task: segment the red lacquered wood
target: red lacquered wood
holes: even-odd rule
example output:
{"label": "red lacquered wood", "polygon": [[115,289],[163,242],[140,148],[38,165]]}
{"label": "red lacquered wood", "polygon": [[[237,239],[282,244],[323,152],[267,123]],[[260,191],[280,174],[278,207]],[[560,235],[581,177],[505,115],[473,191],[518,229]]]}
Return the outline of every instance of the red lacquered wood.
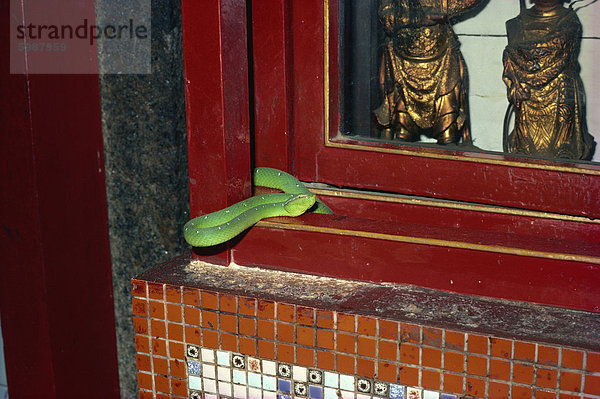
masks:
{"label": "red lacquered wood", "polygon": [[[314,274],[377,282],[407,283],[435,289],[466,294],[526,301],[598,312],[600,304],[600,265],[589,263],[527,256],[511,253],[503,253],[448,246],[396,241],[346,235],[267,228],[255,228],[234,248],[233,255],[235,263],[247,265],[258,265]],[[376,222],[370,226],[363,220],[358,219],[329,217],[318,215],[306,215],[301,218],[303,223],[333,228],[369,230],[375,228],[387,233],[404,229],[410,230],[411,226],[399,224],[395,226]],[[576,243],[560,243],[560,247],[580,251]],[[537,245],[535,237],[529,237],[524,246]],[[489,243],[498,237],[482,237],[483,242]],[[520,244],[519,237],[513,237],[513,244]],[[415,235],[429,234],[424,226],[424,230]],[[551,243],[546,243],[546,249],[552,248]],[[512,244],[504,237],[503,243]]]}
{"label": "red lacquered wood", "polygon": [[252,41],[254,92],[254,151],[255,165],[259,167],[272,167],[293,173],[293,155],[292,100],[294,93],[294,86],[291,81],[291,72],[292,32],[288,29],[291,21],[291,13],[289,1],[284,0],[252,1]]}
{"label": "red lacquered wood", "polygon": [[[182,2],[183,21],[186,100],[189,164],[191,217],[219,210],[251,195],[250,158],[247,40],[245,3],[234,0],[211,0],[202,2],[186,1]],[[224,246],[201,251],[201,255],[211,256],[215,254],[221,263],[229,264],[228,250]]]}
{"label": "red lacquered wood", "polygon": [[[108,237],[104,168],[98,75],[9,75],[7,56],[1,65],[0,106],[1,133],[0,140],[1,221],[0,240],[0,308],[9,394],[11,398],[59,398],[80,397],[117,398],[119,394],[111,266]],[[5,20],[21,17],[10,13],[8,2],[3,2],[0,11]],[[1,49],[8,55],[8,28],[2,30]],[[85,3],[90,21],[94,20],[94,3]],[[75,4],[60,2],[62,7],[75,7]]]}

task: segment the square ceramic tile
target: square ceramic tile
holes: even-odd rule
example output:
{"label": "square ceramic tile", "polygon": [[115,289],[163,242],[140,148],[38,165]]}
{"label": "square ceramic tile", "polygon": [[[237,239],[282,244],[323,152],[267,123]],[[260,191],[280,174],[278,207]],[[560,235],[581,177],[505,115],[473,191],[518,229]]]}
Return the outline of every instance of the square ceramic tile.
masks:
{"label": "square ceramic tile", "polygon": [[311,369],[308,373],[308,381],[314,384],[322,384],[323,382],[323,375],[322,371],[318,370],[316,370]]}
{"label": "square ceramic tile", "polygon": [[202,389],[202,378],[200,377],[191,375],[188,379],[188,385],[189,389],[201,391]]}
{"label": "square ceramic tile", "polygon": [[248,399],[262,399],[262,392],[260,389],[254,388],[248,388]]}
{"label": "square ceramic tile", "polygon": [[233,367],[242,369],[246,367],[245,364],[245,357],[242,355],[237,354],[232,356],[232,363]]}
{"label": "square ceramic tile", "polygon": [[194,391],[191,391],[190,394],[190,399],[202,399],[202,393]]}
{"label": "square ceramic tile", "polygon": [[256,388],[261,388],[262,383],[261,382],[261,375],[257,373],[251,373],[249,372],[247,376],[248,381],[248,385],[249,385]]}
{"label": "square ceramic tile", "polygon": [[217,351],[217,363],[221,366],[229,367],[230,365],[230,353],[228,352],[221,351]]}
{"label": "square ceramic tile", "polygon": [[[372,384],[370,380],[362,378],[358,378],[356,382],[356,390],[362,393],[370,393],[372,389]],[[347,389],[349,388],[345,388],[343,389]]]}
{"label": "square ceramic tile", "polygon": [[342,390],[341,393],[341,398],[344,399],[355,399],[355,395],[354,392],[351,392]]}
{"label": "square ceramic tile", "polygon": [[278,379],[278,391],[284,393],[290,394],[292,392],[292,388],[291,381],[283,379]]}
{"label": "square ceramic tile", "polygon": [[233,388],[234,388],[233,397],[236,399],[247,399],[247,397],[246,386],[238,385],[234,385]]}
{"label": "square ceramic tile", "polygon": [[457,399],[457,396],[452,394],[441,394],[441,399]]}
{"label": "square ceramic tile", "polygon": [[294,393],[296,396],[305,397],[307,396],[308,392],[308,388],[306,384],[301,382],[294,382]]}
{"label": "square ceramic tile", "polygon": [[277,399],[277,393],[275,392],[263,391],[263,399]]}
{"label": "square ceramic tile", "polygon": [[422,391],[421,389],[413,388],[407,388],[406,398],[409,399],[422,399]]}
{"label": "square ceramic tile", "polygon": [[190,360],[187,361],[188,369],[188,373],[191,374],[197,375],[201,375],[201,363],[196,361]]}
{"label": "square ceramic tile", "polygon": [[350,391],[354,391],[355,389],[355,378],[354,376],[346,375],[342,374],[341,376],[340,374],[340,388],[344,390]]}
{"label": "square ceramic tile", "polygon": [[339,387],[339,375],[335,373],[328,372],[324,372],[324,385],[328,387],[337,388]]}
{"label": "square ceramic tile", "polygon": [[231,369],[229,368],[223,367],[219,367],[217,368],[217,372],[218,380],[221,381],[230,382],[231,380]]}
{"label": "square ceramic tile", "polygon": [[197,346],[193,345],[187,345],[187,347],[186,352],[188,357],[195,358],[199,358],[199,349]]}
{"label": "square ceramic tile", "polygon": [[437,392],[425,390],[423,393],[423,399],[440,399],[440,394]]}
{"label": "square ceramic tile", "polygon": [[389,394],[390,398],[395,399],[405,399],[405,387],[401,385],[394,384],[390,384],[389,389]]}
{"label": "square ceramic tile", "polygon": [[232,384],[231,384],[227,382],[219,381],[218,384],[218,390],[220,395],[223,396],[232,396]]}
{"label": "square ceramic tile", "polygon": [[262,360],[262,370],[264,374],[271,375],[276,375],[276,363],[272,361],[264,360]]}
{"label": "square ceramic tile", "polygon": [[216,379],[216,368],[214,365],[204,364],[203,365],[203,375],[204,377],[212,379]]}
{"label": "square ceramic tile", "polygon": [[356,394],[356,399],[372,399],[372,397],[368,395],[360,394]]}
{"label": "square ceramic tile", "polygon": [[217,388],[216,381],[212,379],[204,378],[203,379],[202,383],[203,381],[204,390],[205,392],[217,394]]}
{"label": "square ceramic tile", "polygon": [[297,366],[293,366],[293,378],[295,381],[306,382],[307,380],[307,369],[304,367]]}
{"label": "square ceramic tile", "polygon": [[248,370],[251,371],[256,372],[260,372],[261,370],[260,364],[260,360],[255,358],[249,357],[248,360]]}
{"label": "square ceramic tile", "polygon": [[202,361],[208,363],[215,363],[214,359],[214,351],[209,349],[203,348],[202,347],[201,353]]}
{"label": "square ceramic tile", "polygon": [[373,393],[378,396],[384,397],[388,396],[389,388],[388,389],[388,384],[380,381],[376,381],[373,385]]}
{"label": "square ceramic tile", "polygon": [[236,384],[246,385],[246,373],[242,370],[233,369],[233,382]]}
{"label": "square ceramic tile", "polygon": [[324,390],[324,399],[338,399],[337,392],[336,392],[337,390],[333,388],[327,388],[327,386]]}
{"label": "square ceramic tile", "polygon": [[309,398],[312,399],[322,399],[323,397],[323,388],[319,386],[315,386],[311,385],[309,387]]}
{"label": "square ceramic tile", "polygon": [[271,391],[277,391],[277,382],[276,377],[263,375],[262,378],[263,378],[262,387],[264,390]]}
{"label": "square ceramic tile", "polygon": [[218,399],[218,396],[217,395],[209,394],[205,394],[204,397],[204,399]]}
{"label": "square ceramic tile", "polygon": [[279,363],[277,369],[277,374],[281,377],[287,378],[291,378],[292,374],[292,369],[290,365],[283,363]]}

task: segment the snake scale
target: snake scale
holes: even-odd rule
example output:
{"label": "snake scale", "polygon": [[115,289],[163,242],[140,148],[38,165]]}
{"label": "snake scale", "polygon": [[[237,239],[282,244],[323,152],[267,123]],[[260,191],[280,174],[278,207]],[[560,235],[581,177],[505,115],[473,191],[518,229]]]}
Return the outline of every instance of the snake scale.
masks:
{"label": "snake scale", "polygon": [[276,169],[261,167],[254,170],[252,178],[254,186],[262,186],[280,190],[284,193],[273,193],[254,196],[219,211],[197,217],[187,222],[184,227],[184,238],[191,246],[202,247],[211,246],[223,243],[233,238],[264,218],[280,216],[298,216],[309,210],[318,213],[330,214],[334,213],[313,194],[298,180],[290,174]]}

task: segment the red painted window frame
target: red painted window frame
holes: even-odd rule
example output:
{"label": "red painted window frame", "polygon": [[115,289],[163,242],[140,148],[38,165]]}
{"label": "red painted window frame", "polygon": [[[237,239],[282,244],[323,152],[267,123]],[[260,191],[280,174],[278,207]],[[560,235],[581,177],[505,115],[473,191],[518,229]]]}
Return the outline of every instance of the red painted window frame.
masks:
{"label": "red painted window frame", "polygon": [[[600,216],[596,203],[600,195],[600,169],[596,166],[583,166],[580,174],[574,166],[535,161],[526,164],[510,157],[420,149],[399,151],[381,144],[369,152],[354,140],[326,141],[325,128],[328,108],[330,128],[336,125],[336,97],[326,95],[336,91],[336,27],[326,15],[336,12],[334,1],[293,2],[282,0],[252,2],[250,11],[234,0],[202,2],[202,7],[188,0],[183,5],[192,217],[222,208],[250,195],[250,166],[271,166],[293,173],[302,180],[436,198],[420,202],[341,195],[325,197],[337,215],[308,215],[289,221],[264,221],[231,244],[196,251],[198,255],[213,262],[252,265],[363,280],[407,283],[455,292],[528,301],[598,311],[600,304],[599,276],[600,248],[600,225],[586,219]],[[492,205],[490,209],[480,205],[449,207],[447,199]],[[324,27],[328,26],[330,34],[326,40]],[[521,211],[507,211],[502,207],[517,208]],[[390,174],[379,173],[385,166]],[[327,39],[330,52],[326,59]]]}

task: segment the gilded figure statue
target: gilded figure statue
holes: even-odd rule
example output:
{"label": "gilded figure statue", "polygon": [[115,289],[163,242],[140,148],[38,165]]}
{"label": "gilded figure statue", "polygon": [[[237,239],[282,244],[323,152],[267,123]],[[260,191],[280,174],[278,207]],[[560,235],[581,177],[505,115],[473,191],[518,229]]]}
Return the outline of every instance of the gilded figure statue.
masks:
{"label": "gilded figure statue", "polygon": [[469,124],[466,66],[459,48],[459,43],[450,23],[453,18],[478,5],[483,0],[380,0],[378,15],[386,33],[383,52],[379,72],[379,81],[384,100],[374,113],[382,138],[390,140],[419,141],[422,135],[433,138],[441,145],[461,142],[468,145],[472,143]]}
{"label": "gilded figure statue", "polygon": [[506,23],[508,42],[503,54],[503,79],[507,87],[507,97],[514,110],[514,127],[507,140],[506,150],[512,153],[518,153],[547,158],[557,158],[579,160],[588,160],[592,157],[595,145],[593,137],[589,134],[586,122],[585,107],[585,94],[579,71],[578,57],[582,31],[582,27],[576,12],[571,8],[564,6],[561,0],[533,0],[534,5],[530,8],[522,7],[520,14]]}

